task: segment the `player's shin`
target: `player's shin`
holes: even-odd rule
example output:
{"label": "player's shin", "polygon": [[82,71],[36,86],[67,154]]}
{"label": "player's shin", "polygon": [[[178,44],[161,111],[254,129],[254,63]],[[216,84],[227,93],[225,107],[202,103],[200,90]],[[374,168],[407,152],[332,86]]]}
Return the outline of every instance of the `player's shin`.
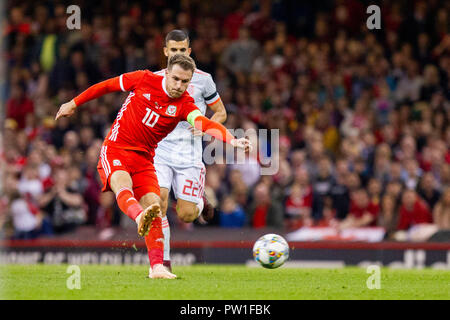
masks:
{"label": "player's shin", "polygon": [[147,236],[145,236],[145,241],[148,253],[149,259],[150,264],[152,268],[157,264],[163,264],[164,252],[164,236],[162,228],[161,219],[159,216],[153,222],[150,230]]}
{"label": "player's shin", "polygon": [[134,196],[133,191],[128,188],[121,188],[116,194],[116,198],[119,208],[129,217],[134,221],[139,215],[143,210],[143,209]]}
{"label": "player's shin", "polygon": [[170,227],[168,221],[167,216],[162,217],[162,229],[164,237],[164,253],[163,257],[164,261],[164,265],[170,268]]}

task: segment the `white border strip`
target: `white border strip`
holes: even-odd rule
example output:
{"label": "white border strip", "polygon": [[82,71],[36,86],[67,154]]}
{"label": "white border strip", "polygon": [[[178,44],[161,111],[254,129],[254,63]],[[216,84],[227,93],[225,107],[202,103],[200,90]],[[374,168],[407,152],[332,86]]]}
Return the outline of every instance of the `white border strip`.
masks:
{"label": "white border strip", "polygon": [[121,74],[119,78],[120,87],[123,92],[127,91],[124,89],[123,82],[123,74]]}

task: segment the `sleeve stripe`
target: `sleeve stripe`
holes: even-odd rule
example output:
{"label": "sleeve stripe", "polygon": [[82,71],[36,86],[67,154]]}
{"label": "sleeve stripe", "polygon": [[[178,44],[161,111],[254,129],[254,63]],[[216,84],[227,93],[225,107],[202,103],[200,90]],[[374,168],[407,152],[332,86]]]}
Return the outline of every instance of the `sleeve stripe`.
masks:
{"label": "sleeve stripe", "polygon": [[187,122],[193,126],[194,126],[195,119],[199,116],[202,116],[202,113],[198,110],[194,110],[190,112],[187,117]]}
{"label": "sleeve stripe", "polygon": [[124,89],[123,82],[123,74],[121,74],[119,78],[119,81],[121,90],[125,92],[126,90]]}
{"label": "sleeve stripe", "polygon": [[213,99],[217,94],[218,96],[218,92],[217,91],[215,92],[209,96],[204,98],[206,102],[207,101]]}
{"label": "sleeve stripe", "polygon": [[214,104],[221,99],[219,98],[221,97],[217,97],[217,99],[212,102],[207,102],[206,104],[209,106]]}

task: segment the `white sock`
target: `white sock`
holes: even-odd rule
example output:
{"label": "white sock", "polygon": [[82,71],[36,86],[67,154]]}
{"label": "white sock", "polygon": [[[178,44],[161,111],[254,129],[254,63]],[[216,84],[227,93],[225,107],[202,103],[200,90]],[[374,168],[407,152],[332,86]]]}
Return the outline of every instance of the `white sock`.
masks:
{"label": "white sock", "polygon": [[204,204],[203,199],[200,199],[200,200],[196,205],[197,208],[199,209],[198,216],[199,217],[203,210],[204,206]]}
{"label": "white sock", "polygon": [[170,229],[168,221],[167,216],[164,216],[162,219],[162,229],[164,237],[164,249],[163,260],[170,260]]}

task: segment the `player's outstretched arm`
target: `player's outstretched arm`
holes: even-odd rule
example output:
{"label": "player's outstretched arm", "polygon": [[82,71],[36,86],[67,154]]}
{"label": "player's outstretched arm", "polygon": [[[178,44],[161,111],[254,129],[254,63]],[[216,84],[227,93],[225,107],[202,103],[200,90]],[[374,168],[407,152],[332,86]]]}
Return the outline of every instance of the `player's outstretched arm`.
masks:
{"label": "player's outstretched arm", "polygon": [[216,121],[223,124],[226,120],[227,118],[227,114],[226,109],[224,105],[222,100],[220,98],[213,104],[208,106],[214,113],[211,117],[210,119],[214,121]]}
{"label": "player's outstretched arm", "polygon": [[210,135],[220,140],[230,144],[234,147],[244,149],[246,152],[251,150],[252,148],[251,142],[245,138],[236,139],[223,125],[218,122],[209,119],[204,116],[197,110],[190,112],[187,120],[191,125],[197,129]]}
{"label": "player's outstretched arm", "polygon": [[79,95],[70,101],[66,103],[62,104],[56,115],[55,120],[57,120],[61,117],[68,117],[74,114],[77,107],[89,101],[97,98],[105,94],[112,92],[121,91],[121,89],[119,77],[115,77],[96,84],[90,87],[84,91]]}
{"label": "player's outstretched arm", "polygon": [[62,104],[58,111],[56,115],[55,120],[57,120],[62,117],[69,117],[74,114],[75,110],[77,106],[74,101],[73,98],[72,100],[66,103]]}
{"label": "player's outstretched arm", "polygon": [[[225,122],[227,118],[227,114],[226,109],[221,99],[219,98],[214,104],[210,105],[208,104],[209,108],[214,111],[214,113],[211,117],[210,119],[217,122],[221,123]],[[205,133],[193,127],[191,127],[192,134],[195,136],[203,136]]]}

